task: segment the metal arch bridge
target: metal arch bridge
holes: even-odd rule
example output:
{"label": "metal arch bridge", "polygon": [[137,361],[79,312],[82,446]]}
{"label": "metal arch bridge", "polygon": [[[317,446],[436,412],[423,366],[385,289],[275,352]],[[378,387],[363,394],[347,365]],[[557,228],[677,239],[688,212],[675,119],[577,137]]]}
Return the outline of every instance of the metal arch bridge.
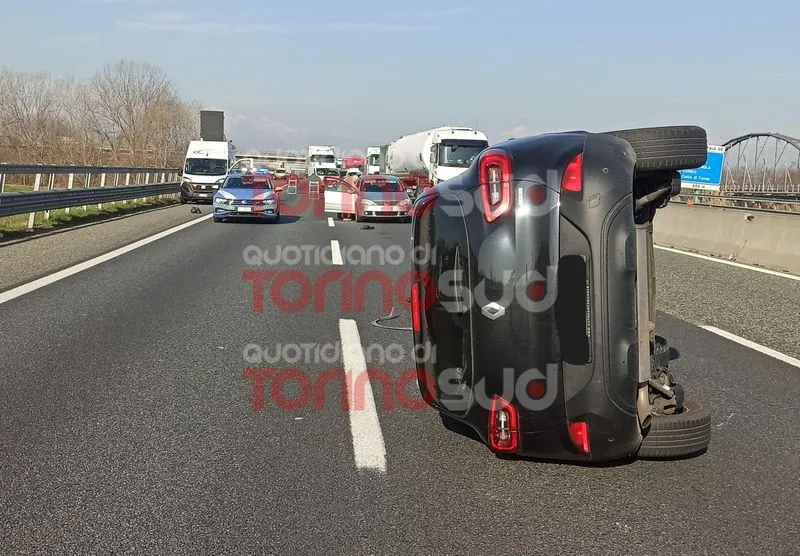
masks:
{"label": "metal arch bridge", "polygon": [[800,200],[800,139],[777,133],[749,133],[729,140],[722,145],[726,151],[720,193],[727,196],[755,196],[765,198]]}

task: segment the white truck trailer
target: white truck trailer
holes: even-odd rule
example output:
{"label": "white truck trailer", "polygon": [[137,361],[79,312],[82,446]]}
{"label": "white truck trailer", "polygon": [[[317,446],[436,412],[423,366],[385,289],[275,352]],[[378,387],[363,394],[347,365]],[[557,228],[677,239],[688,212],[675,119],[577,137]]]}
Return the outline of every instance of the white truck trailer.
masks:
{"label": "white truck trailer", "polygon": [[484,133],[468,127],[450,126],[444,126],[400,137],[385,147],[385,172],[397,176],[412,176],[426,178],[434,186],[441,182],[455,177],[463,173],[489,144],[487,137]]}
{"label": "white truck trailer", "polygon": [[329,146],[312,145],[308,147],[307,168],[307,176],[315,175],[319,169],[337,169],[335,147]]}
{"label": "white truck trailer", "polygon": [[366,152],[367,164],[366,173],[370,175],[379,174],[381,170],[380,163],[380,156],[381,148],[378,146],[371,146],[367,148]]}

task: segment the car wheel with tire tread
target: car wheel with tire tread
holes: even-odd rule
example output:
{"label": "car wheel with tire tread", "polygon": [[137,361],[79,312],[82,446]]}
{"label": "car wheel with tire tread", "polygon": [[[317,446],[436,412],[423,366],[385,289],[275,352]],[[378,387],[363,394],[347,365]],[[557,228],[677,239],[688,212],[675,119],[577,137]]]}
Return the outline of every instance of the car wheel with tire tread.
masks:
{"label": "car wheel with tire tread", "polygon": [[637,453],[639,458],[673,458],[702,453],[707,448],[710,442],[711,430],[711,413],[709,409],[698,402],[687,399],[684,403],[684,410],[681,414],[667,415],[653,415],[643,441]]}
{"label": "car wheel with tire tread", "polygon": [[701,167],[706,163],[707,155],[707,134],[703,128],[696,126],[668,126],[612,131],[606,133],[625,140],[632,146],[637,158],[636,169],[640,171],[674,171]]}

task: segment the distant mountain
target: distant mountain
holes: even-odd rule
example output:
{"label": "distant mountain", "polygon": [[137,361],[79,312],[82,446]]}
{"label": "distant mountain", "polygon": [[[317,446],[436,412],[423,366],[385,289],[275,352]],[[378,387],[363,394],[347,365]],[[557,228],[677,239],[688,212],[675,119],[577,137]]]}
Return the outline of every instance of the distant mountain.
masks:
{"label": "distant mountain", "polygon": [[296,128],[270,119],[266,117],[251,117],[239,114],[226,114],[225,124],[227,137],[233,141],[239,151],[249,150],[268,151],[290,151],[307,152],[307,147],[314,144],[325,145],[333,145],[344,151],[360,148],[358,139],[350,136],[313,130]]}

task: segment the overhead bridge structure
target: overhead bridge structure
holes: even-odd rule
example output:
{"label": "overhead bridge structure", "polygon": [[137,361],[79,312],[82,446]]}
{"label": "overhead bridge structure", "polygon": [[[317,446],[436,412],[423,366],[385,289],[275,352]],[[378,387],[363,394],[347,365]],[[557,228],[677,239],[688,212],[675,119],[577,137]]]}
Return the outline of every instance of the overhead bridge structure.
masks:
{"label": "overhead bridge structure", "polygon": [[800,200],[800,139],[777,133],[749,133],[729,140],[722,145],[726,150],[720,194],[731,197],[748,196],[792,200]]}
{"label": "overhead bridge structure", "polygon": [[289,172],[293,172],[299,174],[303,174],[306,169],[306,156],[296,151],[269,151],[265,152],[253,151],[245,151],[241,152],[237,152],[235,156],[237,160],[253,158],[254,162],[263,164],[272,169],[281,167],[281,165]]}

